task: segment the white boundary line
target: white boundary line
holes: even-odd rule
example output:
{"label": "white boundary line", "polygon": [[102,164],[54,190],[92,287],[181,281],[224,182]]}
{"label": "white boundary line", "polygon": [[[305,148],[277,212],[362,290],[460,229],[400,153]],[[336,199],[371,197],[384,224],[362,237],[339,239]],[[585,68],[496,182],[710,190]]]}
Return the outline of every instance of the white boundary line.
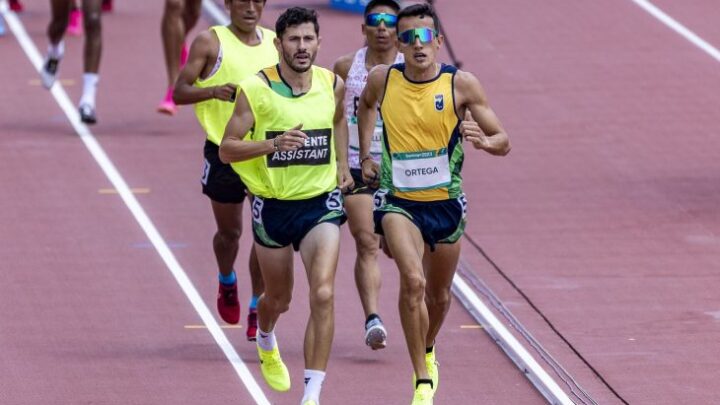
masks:
{"label": "white boundary line", "polygon": [[[79,113],[58,81],[51,89],[51,93],[92,156],[118,192],[120,196],[161,257],[212,336],[231,364],[249,392],[257,403],[263,405],[271,404],[245,364],[233,347],[172,252],[144,210],[130,190],[127,184],[89,129],[79,119]],[[39,72],[42,68],[43,58],[27,33],[22,23],[13,12],[9,12],[6,0],[0,0],[0,12],[34,67]]]}
{"label": "white boundary line", "polygon": [[213,21],[219,25],[227,25],[231,23],[229,16],[212,0],[203,0],[203,7],[210,16]]}
{"label": "white boundary line", "polygon": [[647,12],[667,26],[715,59],[716,61],[720,62],[720,51],[674,19],[647,0],[631,0]]}
{"label": "white boundary line", "polygon": [[475,309],[480,318],[481,323],[489,333],[521,370],[551,404],[573,405],[574,403],[547,372],[543,369],[531,355],[483,302],[466,282],[456,274],[452,282],[456,294]]}

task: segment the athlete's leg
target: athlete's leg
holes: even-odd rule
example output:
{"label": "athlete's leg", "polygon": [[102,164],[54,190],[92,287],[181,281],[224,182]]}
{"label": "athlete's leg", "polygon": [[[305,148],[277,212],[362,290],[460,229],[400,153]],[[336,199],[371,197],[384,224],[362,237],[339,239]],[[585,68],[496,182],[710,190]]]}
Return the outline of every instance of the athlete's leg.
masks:
{"label": "athlete's leg", "polygon": [[195,25],[200,15],[201,5],[201,0],[166,0],[161,29],[164,53],[168,78],[168,87],[173,87],[179,74],[181,50],[187,34]]}
{"label": "athlete's leg", "polygon": [[255,245],[253,245],[250,252],[249,263],[248,263],[251,282],[252,295],[255,297],[259,297],[263,292],[265,288],[260,267],[257,256]]}
{"label": "athlete's leg", "polygon": [[429,322],[428,332],[426,337],[425,344],[428,348],[432,346],[450,307],[452,297],[451,290],[452,282],[456,269],[460,254],[460,242],[451,244],[439,243],[435,245],[435,251],[431,253],[429,247],[426,247],[426,253],[423,259],[426,280],[425,297],[425,302],[428,310]]}
{"label": "athlete's leg", "polygon": [[262,275],[266,287],[258,302],[258,327],[265,332],[272,332],[280,315],[288,310],[291,299],[294,282],[293,267],[293,251],[291,245],[283,248],[269,248],[261,246],[255,243],[256,252]]}
{"label": "athlete's leg", "polygon": [[280,315],[289,309],[294,281],[293,268],[293,253],[292,246],[287,246],[283,248],[268,248],[255,243],[256,251],[263,279],[266,283],[266,287],[258,302],[258,319],[257,346],[262,375],[270,387],[278,391],[287,391],[291,385],[289,374],[287,368],[281,358],[275,334],[275,327]]}
{"label": "athlete's leg", "polygon": [[212,208],[217,228],[217,230],[213,238],[213,247],[219,271],[224,276],[230,276],[237,256],[239,245],[239,241],[242,231],[242,203],[238,204],[232,203],[222,203],[211,200]]}
{"label": "athlete's leg", "polygon": [[201,15],[202,5],[202,0],[185,0],[185,5],[182,16],[184,24],[184,33],[185,37],[194,28],[198,21]]}
{"label": "athlete's leg", "polygon": [[84,72],[97,74],[99,70],[102,48],[101,4],[102,0],[83,0],[82,4],[85,34],[84,57]]}
{"label": "athlete's leg", "polygon": [[[326,370],[334,333],[334,283],[339,251],[339,226],[331,223],[321,223],[313,228],[303,239],[300,245],[300,251],[308,278],[310,294],[309,298],[310,308],[310,313],[305,336],[305,368],[313,370]],[[266,279],[266,284],[270,283]]]}
{"label": "athlete's leg", "polygon": [[257,303],[264,290],[264,284],[257,256],[255,245],[253,244],[251,248],[249,260],[248,264],[251,284],[252,294],[248,307],[247,323],[246,330],[246,338],[250,341],[255,341],[257,330]]}
{"label": "athlete's leg", "polygon": [[51,46],[59,44],[62,40],[68,24],[69,18],[69,14],[71,10],[72,2],[71,0],[51,0],[51,20],[48,26],[47,33],[49,40]]}
{"label": "athlete's leg", "polygon": [[71,0],[51,0],[51,20],[48,26],[47,31],[49,42],[47,55],[46,55],[41,72],[41,77],[42,83],[45,88],[50,89],[56,81],[59,64],[64,54],[64,46],[63,37],[68,24],[71,7]]}
{"label": "athlete's leg", "polygon": [[385,237],[385,241],[395,260],[400,273],[400,287],[399,306],[401,321],[411,359],[416,376],[421,379],[428,379],[429,377],[425,361],[425,340],[428,330],[428,312],[424,300],[426,282],[424,277],[422,260],[424,249],[424,243],[420,231],[408,218],[401,214],[387,213],[382,220],[382,226]]}
{"label": "athlete's leg", "polygon": [[357,253],[354,270],[355,280],[365,317],[377,312],[378,298],[381,282],[381,276],[377,261],[377,256],[379,244],[379,236],[374,233],[373,212],[373,205],[372,196],[367,194],[345,195],[345,207],[348,218],[349,229],[355,241]]}

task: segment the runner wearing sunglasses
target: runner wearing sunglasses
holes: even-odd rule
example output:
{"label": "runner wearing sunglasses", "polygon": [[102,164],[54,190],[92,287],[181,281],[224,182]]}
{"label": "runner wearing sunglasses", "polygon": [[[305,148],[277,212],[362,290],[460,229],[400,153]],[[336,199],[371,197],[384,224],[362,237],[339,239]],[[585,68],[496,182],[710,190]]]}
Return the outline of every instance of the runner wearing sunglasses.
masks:
{"label": "runner wearing sunglasses", "polygon": [[[363,179],[370,184],[380,185],[374,197],[375,207],[374,216],[376,232],[383,234],[400,272],[400,316],[416,378],[413,405],[432,404],[439,378],[435,352],[435,340],[450,306],[452,281],[460,255],[460,239],[465,227],[466,201],[462,190],[460,173],[464,158],[462,139],[470,142],[474,148],[496,155],[506,155],[510,149],[508,137],[499,120],[489,105],[481,85],[473,74],[436,62],[437,54],[443,44],[443,37],[438,34],[438,20],[430,4],[417,4],[401,10],[397,21],[399,49],[405,56],[405,64],[377,66],[370,72],[367,85],[361,95],[358,111],[361,162]],[[384,122],[383,156],[381,168],[370,156],[378,103]]]}
{"label": "runner wearing sunglasses", "polygon": [[[350,169],[355,185],[345,196],[345,207],[348,218],[350,230],[356,245],[356,258],[354,270],[356,284],[365,316],[365,343],[374,350],[381,349],[386,346],[387,333],[378,312],[378,298],[381,285],[381,273],[376,261],[379,245],[379,235],[375,235],[372,214],[372,194],[377,190],[363,182],[360,168],[359,141],[357,129],[357,108],[360,95],[367,82],[368,73],[375,65],[401,63],[404,56],[398,52],[396,31],[397,15],[400,8],[394,0],[370,0],[365,9],[365,19],[362,29],[367,45],[357,51],[341,57],[336,61],[333,69],[346,83],[344,105],[350,133],[348,155]],[[371,158],[379,164],[381,155],[382,121],[378,116],[371,146]]]}

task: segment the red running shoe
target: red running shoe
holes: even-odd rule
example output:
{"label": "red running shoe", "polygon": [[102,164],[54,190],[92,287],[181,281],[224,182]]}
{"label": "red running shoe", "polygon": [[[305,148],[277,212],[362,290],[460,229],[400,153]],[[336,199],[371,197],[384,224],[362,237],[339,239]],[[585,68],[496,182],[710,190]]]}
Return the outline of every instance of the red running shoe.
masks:
{"label": "red running shoe", "polygon": [[240,312],[240,307],[237,292],[237,282],[229,286],[219,283],[219,290],[217,300],[217,306],[219,314],[224,321],[230,324],[236,324],[239,322]]}
{"label": "red running shoe", "polygon": [[13,11],[17,13],[21,12],[25,9],[24,8],[22,4],[19,0],[11,0],[9,1],[10,9]]}
{"label": "red running shoe", "polygon": [[258,329],[257,318],[257,310],[254,308],[250,308],[247,318],[247,328],[246,332],[247,340],[252,342],[256,341],[257,327]]}
{"label": "red running shoe", "polygon": [[103,0],[102,3],[101,10],[104,12],[112,12],[113,10],[113,1],[111,0]]}

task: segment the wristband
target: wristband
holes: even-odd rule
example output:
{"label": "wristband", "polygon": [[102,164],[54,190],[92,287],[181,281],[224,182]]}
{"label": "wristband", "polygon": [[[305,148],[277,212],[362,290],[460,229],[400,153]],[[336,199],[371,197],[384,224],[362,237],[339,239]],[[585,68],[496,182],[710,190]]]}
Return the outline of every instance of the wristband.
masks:
{"label": "wristband", "polygon": [[364,161],[372,159],[371,155],[368,155],[366,156],[360,160],[360,165],[362,168],[362,164],[364,163]]}
{"label": "wristband", "polygon": [[276,136],[273,140],[273,145],[274,149],[276,152],[280,150],[279,149],[278,142],[282,135],[278,135],[280,136]]}

